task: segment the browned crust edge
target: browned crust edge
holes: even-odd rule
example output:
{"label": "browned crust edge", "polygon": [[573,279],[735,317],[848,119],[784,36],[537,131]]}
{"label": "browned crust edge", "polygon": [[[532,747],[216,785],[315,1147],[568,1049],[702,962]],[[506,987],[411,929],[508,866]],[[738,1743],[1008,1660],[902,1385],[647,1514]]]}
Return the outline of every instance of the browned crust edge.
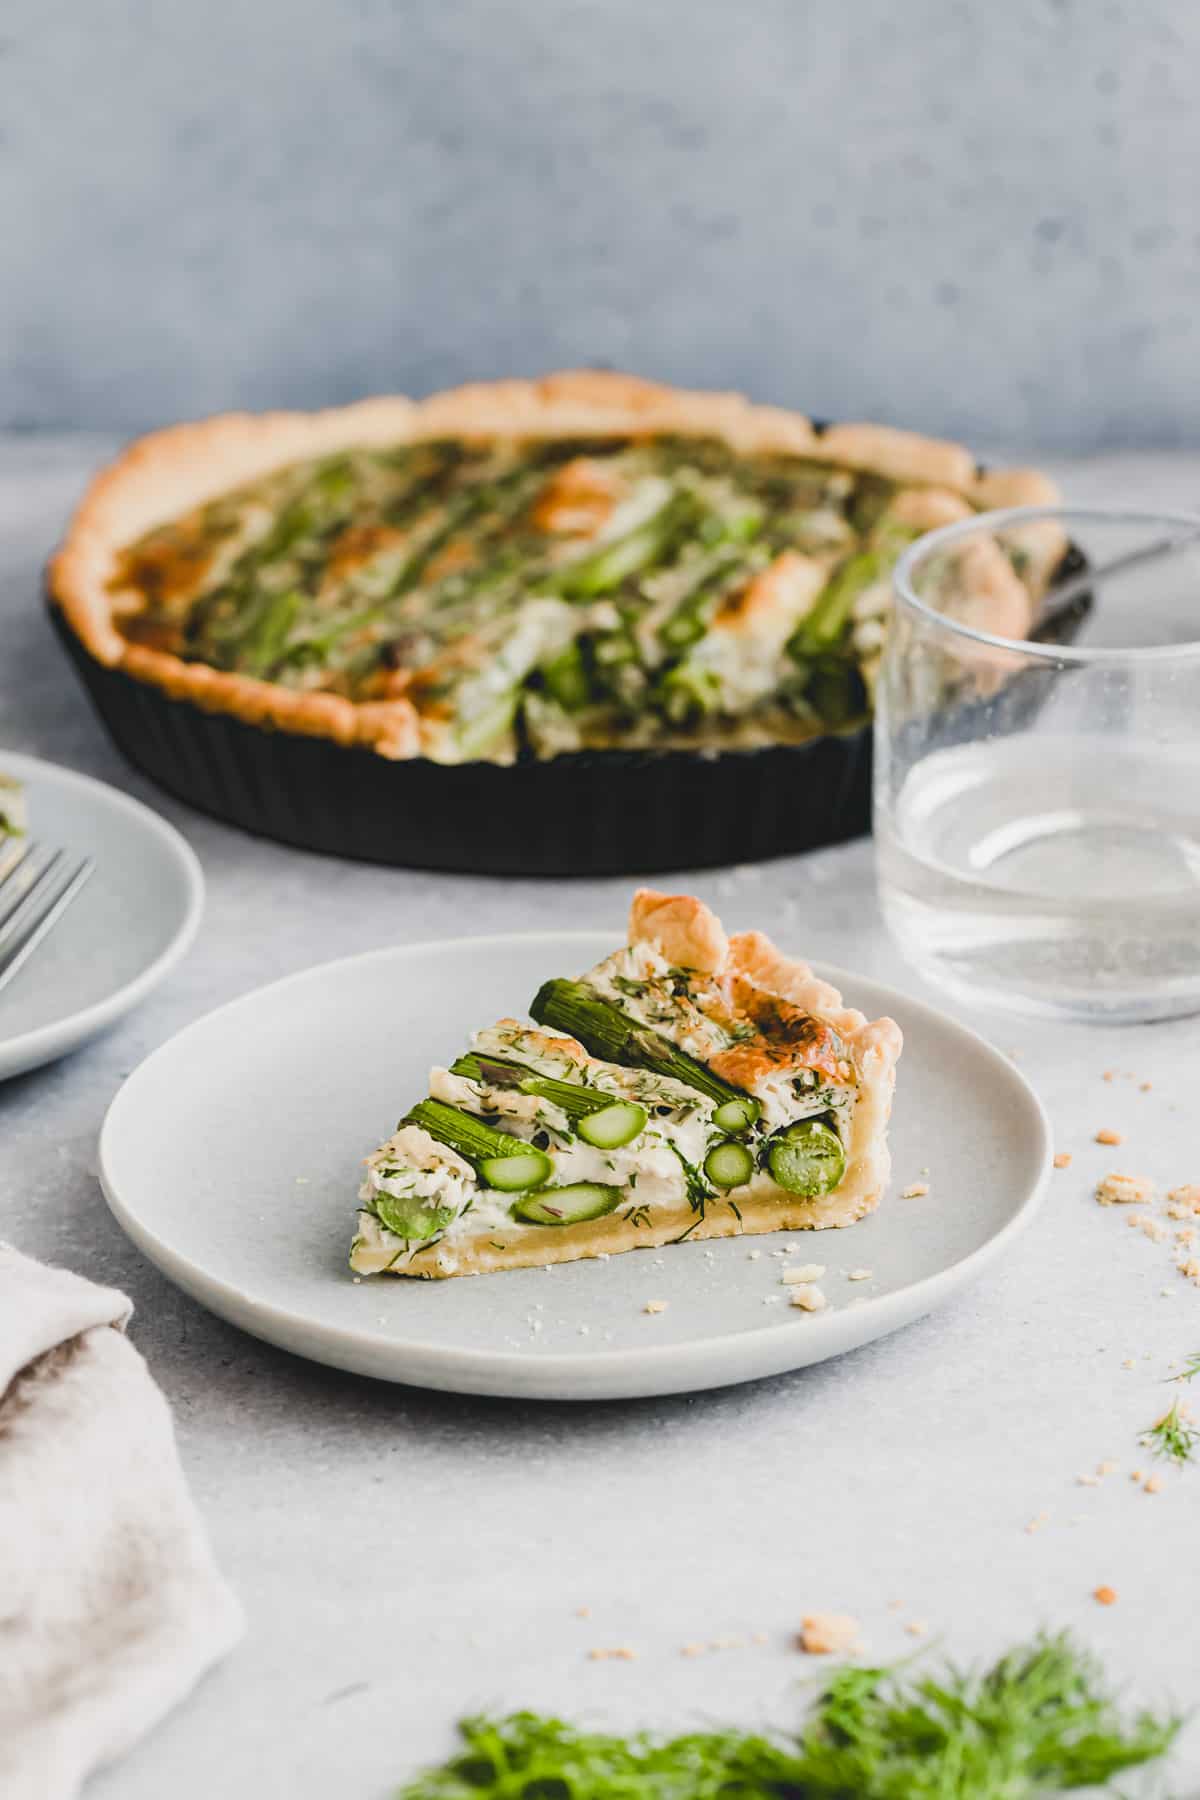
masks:
{"label": "browned crust edge", "polygon": [[363,744],[394,760],[421,754],[419,716],[407,700],[354,702],[332,694],[302,693],[126,642],[116,627],[108,584],[120,549],[154,526],[290,462],[354,447],[380,446],[438,436],[484,437],[501,433],[540,437],[658,432],[717,436],[744,453],[775,451],[809,455],[906,481],[952,488],[978,504],[996,503],[991,495],[1018,491],[1053,497],[1054,485],[1036,471],[1010,470],[980,476],[968,451],[957,445],[878,425],[840,423],[819,434],[805,416],[728,393],[677,389],[616,372],[576,370],[529,380],[503,380],[444,391],[419,402],[388,395],[317,413],[226,414],[161,430],[134,441],[91,481],[48,568],[48,593],[75,635],[96,660],[209,711],[346,745]]}

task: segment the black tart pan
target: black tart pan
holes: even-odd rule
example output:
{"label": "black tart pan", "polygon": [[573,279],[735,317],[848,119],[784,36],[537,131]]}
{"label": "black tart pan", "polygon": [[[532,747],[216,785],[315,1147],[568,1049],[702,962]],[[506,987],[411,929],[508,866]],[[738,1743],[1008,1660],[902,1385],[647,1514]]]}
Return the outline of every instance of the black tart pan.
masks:
{"label": "black tart pan", "polygon": [[[797,743],[740,751],[612,750],[569,753],[545,762],[530,756],[506,767],[479,762],[446,767],[423,758],[393,762],[370,750],[252,725],[200,707],[98,662],[85,650],[51,601],[51,619],[110,737],[130,762],[174,795],[211,816],[295,847],[380,864],[489,875],[598,877],[729,865],[802,852],[859,836],[869,830],[871,805],[871,726]],[[1084,596],[1069,619],[1056,621],[1055,637],[1073,636],[1090,603]],[[1073,547],[1057,572],[1062,576],[1086,565]]]}

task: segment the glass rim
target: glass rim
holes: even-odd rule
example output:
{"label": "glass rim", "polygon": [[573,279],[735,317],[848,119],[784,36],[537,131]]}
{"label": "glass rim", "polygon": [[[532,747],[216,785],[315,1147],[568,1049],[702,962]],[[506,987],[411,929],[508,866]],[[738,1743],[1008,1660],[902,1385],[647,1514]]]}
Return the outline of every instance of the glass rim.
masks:
{"label": "glass rim", "polygon": [[[1006,637],[951,619],[924,601],[913,588],[913,574],[925,559],[943,547],[980,531],[998,532],[1008,526],[1048,519],[1060,521],[1067,529],[1071,520],[1113,524],[1135,524],[1189,527],[1200,535],[1200,513],[1154,509],[1056,504],[1042,504],[990,510],[932,530],[913,542],[896,562],[891,576],[895,596],[912,612],[954,637],[1053,664],[1098,664],[1151,663],[1182,657],[1200,657],[1200,637],[1186,642],[1127,647],[1082,647]],[[1195,547],[1200,553],[1200,536]]]}

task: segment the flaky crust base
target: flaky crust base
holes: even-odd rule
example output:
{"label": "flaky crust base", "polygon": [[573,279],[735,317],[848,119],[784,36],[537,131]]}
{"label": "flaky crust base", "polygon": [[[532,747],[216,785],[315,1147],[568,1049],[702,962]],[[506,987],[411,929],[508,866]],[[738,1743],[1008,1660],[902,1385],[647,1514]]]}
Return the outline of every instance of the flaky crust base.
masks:
{"label": "flaky crust base", "polygon": [[48,571],[50,597],[93,658],[206,710],[234,716],[249,724],[370,747],[387,758],[405,759],[421,755],[420,720],[408,700],[357,702],[332,694],[298,692],[127,642],[116,627],[110,583],[120,550],[157,525],[289,463],[357,447],[381,447],[433,438],[604,436],[659,432],[714,436],[741,452],[790,452],[953,491],[978,506],[1015,503],[1014,497],[1054,498],[1053,484],[1033,470],[979,472],[965,447],[881,426],[839,423],[819,434],[802,414],[751,403],[737,394],[676,389],[615,372],[585,371],[464,386],[415,402],[402,396],[381,397],[317,413],[227,414],[158,431],[134,442],[89,485]]}
{"label": "flaky crust base", "polygon": [[882,1190],[851,1192],[845,1183],[835,1194],[805,1201],[772,1184],[737,1201],[741,1221],[727,1207],[697,1223],[687,1205],[660,1210],[661,1221],[652,1229],[640,1229],[616,1214],[572,1227],[522,1226],[519,1237],[499,1248],[489,1239],[466,1240],[440,1263],[435,1260],[440,1247],[400,1266],[393,1266],[395,1251],[358,1239],[350,1257],[351,1270],[360,1274],[390,1273],[410,1278],[441,1279],[604,1257],[638,1249],[657,1249],[680,1241],[685,1232],[687,1242],[735,1236],[848,1226],[875,1210]]}

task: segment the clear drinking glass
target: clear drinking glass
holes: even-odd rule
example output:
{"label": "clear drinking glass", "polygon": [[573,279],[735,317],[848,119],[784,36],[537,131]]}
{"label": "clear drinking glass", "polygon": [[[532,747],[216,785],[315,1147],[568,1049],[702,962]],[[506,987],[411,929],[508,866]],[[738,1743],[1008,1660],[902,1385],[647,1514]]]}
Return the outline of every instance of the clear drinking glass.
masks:
{"label": "clear drinking glass", "polygon": [[[1058,1018],[1132,1022],[1200,1012],[1200,519],[1181,514],[1025,507],[989,514],[933,532],[911,547],[894,570],[895,606],[879,677],[875,733],[875,825],[879,887],[885,919],[906,957],[924,973],[974,1003]],[[1067,602],[1063,585],[1087,558],[1088,590]],[[1050,591],[1032,619],[1020,591],[1029,581]]]}

